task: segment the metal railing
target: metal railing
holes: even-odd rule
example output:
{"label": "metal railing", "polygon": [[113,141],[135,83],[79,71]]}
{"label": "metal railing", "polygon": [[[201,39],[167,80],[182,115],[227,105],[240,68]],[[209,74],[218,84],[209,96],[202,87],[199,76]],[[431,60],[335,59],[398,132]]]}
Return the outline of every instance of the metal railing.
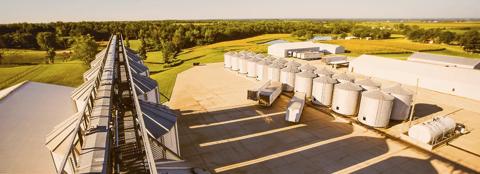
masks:
{"label": "metal railing", "polygon": [[[66,173],[65,168],[68,160],[72,160],[72,170],[76,169],[78,165],[78,156],[75,155],[76,151],[73,149],[79,145],[80,149],[83,145],[83,140],[85,132],[89,125],[89,118],[91,115],[93,108],[96,92],[96,88],[99,86],[106,59],[107,59],[108,53],[107,51],[103,58],[102,63],[96,78],[94,85],[88,90],[90,95],[86,103],[79,112],[82,112],[74,130],[75,135],[69,144],[68,152],[63,157],[59,167],[57,169],[57,173],[60,174]],[[107,50],[109,50],[114,35],[112,35],[107,46]]]}
{"label": "metal railing", "polygon": [[[134,114],[137,118],[139,122],[141,136],[143,141],[143,146],[145,151],[146,157],[146,159],[150,173],[155,174],[157,174],[157,168],[156,170],[155,160],[153,156],[152,150],[149,139],[146,127],[145,128],[145,123],[143,119],[142,112],[140,108],[139,100],[136,94],[138,94],[137,93],[134,86],[132,74],[130,70],[130,65],[128,60],[128,55],[126,55],[126,50],[124,44],[122,44],[123,54],[126,64],[126,70],[128,75],[129,83],[129,87],[132,95],[133,101],[135,107]],[[120,41],[124,42],[123,41],[123,37],[124,36],[120,35]]]}

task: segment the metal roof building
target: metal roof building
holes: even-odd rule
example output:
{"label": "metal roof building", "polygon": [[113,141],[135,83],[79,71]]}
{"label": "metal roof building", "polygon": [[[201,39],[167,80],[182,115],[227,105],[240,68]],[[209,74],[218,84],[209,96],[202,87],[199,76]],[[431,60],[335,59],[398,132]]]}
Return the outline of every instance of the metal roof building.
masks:
{"label": "metal roof building", "polygon": [[478,89],[480,85],[480,71],[470,69],[449,67],[441,66],[433,64],[420,63],[412,61],[405,61],[392,59],[369,55],[363,55],[350,62],[349,71],[352,72],[378,78],[394,81],[405,84],[415,86],[417,83],[417,78],[419,87],[454,95],[460,96],[471,99],[480,100],[480,92]]}
{"label": "metal roof building", "polygon": [[345,50],[342,46],[338,45],[320,43],[308,42],[293,42],[291,43],[279,43],[271,45],[268,48],[268,54],[278,57],[288,57],[288,52],[293,52],[293,51],[297,52],[316,51],[321,51],[327,53],[334,54],[343,53]]}
{"label": "metal roof building", "polygon": [[70,96],[74,88],[62,86],[35,82],[25,82],[0,91],[0,135],[3,139],[0,142],[0,152],[2,160],[0,164],[0,173],[56,173],[49,150],[45,146],[45,135],[51,131],[52,127],[65,120],[74,114],[73,103]]}
{"label": "metal roof building", "polygon": [[464,58],[466,57],[450,56],[443,55],[424,53],[417,52],[413,54],[406,60],[410,61],[414,61],[417,62],[434,64],[446,66],[451,67],[455,67],[473,69],[480,69],[480,59]]}

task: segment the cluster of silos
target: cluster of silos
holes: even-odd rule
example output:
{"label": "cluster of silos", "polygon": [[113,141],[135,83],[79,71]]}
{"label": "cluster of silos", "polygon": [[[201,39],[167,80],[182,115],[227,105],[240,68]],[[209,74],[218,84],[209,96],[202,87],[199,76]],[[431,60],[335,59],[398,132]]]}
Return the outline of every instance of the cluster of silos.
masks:
{"label": "cluster of silos", "polygon": [[286,91],[290,92],[294,90],[295,84],[295,77],[296,73],[299,73],[300,71],[298,67],[302,66],[301,65],[300,63],[294,61],[290,61],[286,63],[286,67],[282,69],[281,68],[280,81],[282,82],[283,86],[283,90]]}
{"label": "cluster of silos", "polygon": [[280,82],[280,79],[281,69],[285,67],[285,65],[288,61],[282,58],[277,58],[279,59],[275,59],[268,67],[268,79],[275,82]]}

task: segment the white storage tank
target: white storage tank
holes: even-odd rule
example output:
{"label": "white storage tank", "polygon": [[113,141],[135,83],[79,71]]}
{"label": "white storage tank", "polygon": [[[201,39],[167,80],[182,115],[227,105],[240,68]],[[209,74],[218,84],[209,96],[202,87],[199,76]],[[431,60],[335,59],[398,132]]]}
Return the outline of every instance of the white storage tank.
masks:
{"label": "white storage tank", "polygon": [[334,85],[339,82],[338,81],[327,76],[321,76],[313,79],[312,100],[313,103],[326,106],[330,106],[332,102],[333,93],[334,89]]}
{"label": "white storage tank", "polygon": [[301,63],[294,61],[289,61],[284,65],[288,67],[289,66],[293,66],[297,67],[297,68],[301,66]]}
{"label": "white storage tank", "polygon": [[241,55],[241,53],[235,53],[233,54],[232,54],[230,58],[231,64],[231,69],[234,71],[238,71],[239,69],[239,58]]}
{"label": "white storage tank", "polygon": [[332,103],[331,109],[335,112],[340,114],[347,115],[355,115],[357,112],[359,101],[360,93],[362,90],[362,88],[355,84],[350,82],[344,82],[335,85],[334,88]]}
{"label": "white storage tank", "polygon": [[224,54],[224,67],[227,68],[231,68],[232,64],[231,66],[231,59],[233,52],[228,52]]}
{"label": "white storage tank", "polygon": [[361,96],[360,107],[357,119],[362,123],[374,127],[387,127],[390,119],[391,109],[392,111],[394,97],[378,90],[373,90],[371,91],[367,91],[363,92]]}
{"label": "white storage tank", "polygon": [[268,79],[268,67],[271,63],[270,61],[266,59],[259,60],[261,61],[256,62],[256,66],[257,80],[264,80]]}
{"label": "white storage tank", "polygon": [[247,60],[251,58],[248,56],[242,56],[240,57],[239,58],[239,73],[242,74],[246,74],[247,72]]}
{"label": "white storage tank", "polygon": [[262,54],[257,54],[255,57],[259,59],[262,59],[266,57]]}
{"label": "white storage tank", "polygon": [[311,65],[308,63],[307,63],[299,67],[299,68],[302,72],[307,71],[309,71],[313,73],[317,68],[315,66]]}
{"label": "white storage tank", "polygon": [[261,59],[254,57],[253,58],[247,59],[247,77],[251,77],[255,78],[257,77],[256,68],[256,63],[261,60]]}
{"label": "white storage tank", "polygon": [[369,79],[355,80],[356,85],[357,84],[365,90],[376,90],[380,89],[381,85],[381,84],[372,80],[368,78]]}
{"label": "white storage tank", "polygon": [[305,93],[307,98],[311,97],[312,95],[313,78],[317,77],[315,76],[317,75],[310,71],[302,71],[304,72],[297,73],[295,76],[295,92],[301,92]]}
{"label": "white storage tank", "polygon": [[410,91],[404,88],[399,85],[395,85],[395,86],[388,88],[383,89],[383,91],[391,95],[395,98],[393,102],[393,107],[390,119],[395,120],[406,120],[409,116],[411,108],[411,105],[413,97],[413,92]]}
{"label": "white storage tank", "polygon": [[331,76],[335,73],[334,72],[324,67],[319,69],[318,69],[313,72],[315,73],[320,77],[324,76],[327,77],[333,77]]}
{"label": "white storage tank", "polygon": [[301,72],[300,71],[297,66],[291,64],[291,65],[288,66],[282,69],[281,70],[280,78],[280,82],[282,82],[283,90],[286,91],[292,91],[294,90],[295,82],[295,74],[299,72]]}
{"label": "white storage tank", "polygon": [[337,80],[341,83],[348,82],[353,82],[355,78],[352,76],[345,73],[341,73],[339,74],[334,74],[332,77],[332,78]]}
{"label": "white storage tank", "polygon": [[279,64],[283,66],[285,66],[285,65],[288,61],[283,58],[279,58],[275,59],[272,63],[273,64]]}
{"label": "white storage tank", "polygon": [[273,82],[280,82],[280,73],[282,68],[284,67],[283,64],[276,62],[278,63],[273,63],[268,66],[268,79],[272,81]]}
{"label": "white storage tank", "polygon": [[413,126],[409,129],[408,134],[411,137],[416,140],[427,144],[431,144],[438,141],[439,140],[450,133],[451,133],[455,130],[456,124],[455,120],[449,117],[445,116],[446,117],[438,117],[433,119],[433,120],[418,124],[417,124]]}

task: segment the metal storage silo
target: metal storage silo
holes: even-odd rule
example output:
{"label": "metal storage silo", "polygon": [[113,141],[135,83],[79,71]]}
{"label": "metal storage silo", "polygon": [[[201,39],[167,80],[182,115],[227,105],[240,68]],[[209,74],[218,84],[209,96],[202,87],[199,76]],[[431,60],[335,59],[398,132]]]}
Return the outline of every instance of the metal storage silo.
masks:
{"label": "metal storage silo", "polygon": [[404,88],[399,85],[395,85],[395,86],[388,88],[383,89],[383,91],[395,97],[394,101],[393,102],[393,106],[392,113],[390,119],[395,120],[406,120],[409,116],[412,101],[413,97],[413,92],[410,91]]}
{"label": "metal storage silo", "polygon": [[434,119],[423,123],[417,124],[411,127],[408,132],[408,135],[414,139],[424,143],[431,144],[440,140],[445,136],[449,135],[450,134],[455,130],[456,124],[455,120],[449,117],[445,116],[446,117],[440,117],[434,118]]}
{"label": "metal storage silo", "polygon": [[304,72],[297,73],[295,76],[295,92],[301,92],[305,93],[307,98],[311,97],[312,96],[312,92],[313,78],[317,77],[315,76],[317,75],[310,71],[302,71]]}
{"label": "metal storage silo", "polygon": [[248,59],[247,62],[247,77],[251,77],[255,78],[257,77],[256,68],[256,63],[261,60],[260,59],[255,57]]}
{"label": "metal storage silo", "polygon": [[242,74],[246,74],[247,72],[247,60],[251,58],[248,56],[242,56],[240,57],[239,58],[239,73]]}
{"label": "metal storage silo", "polygon": [[264,58],[272,63],[276,60],[276,58],[270,55],[269,55],[266,57]]}
{"label": "metal storage silo", "polygon": [[355,84],[350,82],[345,82],[334,85],[334,88],[332,104],[331,108],[334,112],[345,115],[355,115],[357,112],[359,100],[360,93],[362,89],[362,88]]}
{"label": "metal storage silo", "polygon": [[261,59],[265,58],[266,57],[262,54],[256,54],[255,57]]}
{"label": "metal storage silo", "polygon": [[297,66],[293,65],[290,65],[286,67],[282,69],[281,68],[280,81],[281,83],[282,81],[283,90],[286,91],[292,91],[294,90],[295,82],[295,74],[299,72],[301,72],[300,71]]}
{"label": "metal storage silo", "polygon": [[315,66],[311,65],[308,63],[307,63],[299,67],[299,68],[302,72],[307,71],[309,71],[313,73],[317,68]]}
{"label": "metal storage silo", "polygon": [[330,106],[332,102],[332,98],[333,94],[334,86],[338,81],[329,77],[325,76],[321,76],[313,79],[312,100],[313,103],[322,105],[326,106]]}
{"label": "metal storage silo", "polygon": [[283,66],[285,66],[285,65],[288,61],[283,58],[279,58],[275,59],[272,63],[273,64],[279,64]]}
{"label": "metal storage silo", "polygon": [[228,52],[224,54],[224,67],[227,68],[231,68],[231,55],[234,53],[232,52]]}
{"label": "metal storage silo", "polygon": [[327,77],[333,77],[331,76],[335,73],[333,71],[329,70],[328,69],[324,67],[325,68],[321,68],[314,71],[314,73],[315,73],[320,77],[324,76]]}
{"label": "metal storage silo", "polygon": [[264,80],[268,79],[268,67],[271,63],[270,61],[266,59],[259,60],[261,61],[256,62],[256,66],[257,80]]}
{"label": "metal storage silo", "polygon": [[284,65],[287,66],[293,66],[297,67],[297,68],[301,66],[302,65],[298,62],[291,60],[293,61],[289,61]]}
{"label": "metal storage silo", "polygon": [[355,78],[352,76],[345,73],[341,73],[339,74],[334,74],[332,77],[332,78],[337,80],[341,83],[348,82],[353,82]]}
{"label": "metal storage silo", "polygon": [[365,90],[376,90],[380,89],[381,85],[381,84],[370,79],[364,79],[360,80],[355,80],[356,85],[357,84]]}
{"label": "metal storage silo", "polygon": [[234,71],[238,71],[239,69],[239,58],[241,55],[241,53],[235,53],[233,54],[232,54],[230,59],[231,63],[231,69]]}
{"label": "metal storage silo", "polygon": [[284,67],[282,63],[276,62],[278,63],[273,63],[268,66],[268,79],[275,82],[280,82],[280,72],[283,67]]}
{"label": "metal storage silo", "polygon": [[387,127],[390,119],[390,115],[392,110],[394,97],[378,90],[373,90],[371,91],[366,91],[362,93],[360,104],[360,107],[357,119],[364,124],[374,127]]}

